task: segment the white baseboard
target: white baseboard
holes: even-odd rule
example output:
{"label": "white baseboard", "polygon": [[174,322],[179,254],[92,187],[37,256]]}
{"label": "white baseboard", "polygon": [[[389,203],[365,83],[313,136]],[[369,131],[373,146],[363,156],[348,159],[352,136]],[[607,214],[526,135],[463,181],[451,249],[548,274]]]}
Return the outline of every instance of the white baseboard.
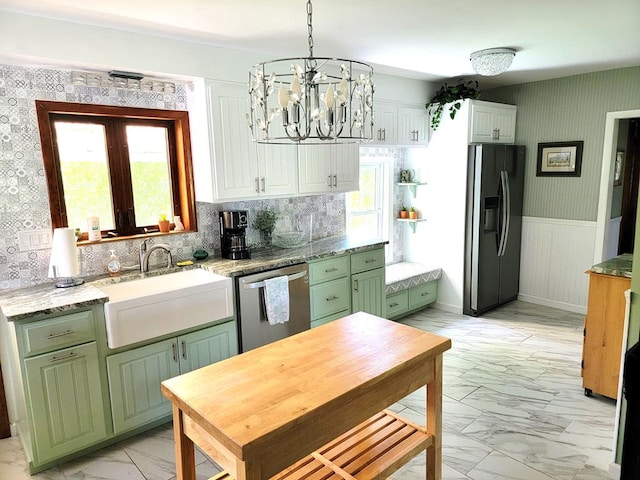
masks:
{"label": "white baseboard", "polygon": [[609,466],[609,478],[613,479],[614,480],[618,480],[620,479],[621,471],[621,467],[620,465],[615,463],[611,463]]}
{"label": "white baseboard", "polygon": [[551,307],[576,313],[586,315],[587,311],[587,307],[580,305],[575,305],[564,302],[557,301],[524,294],[518,294],[518,299],[529,303]]}
{"label": "white baseboard", "polygon": [[441,302],[437,302],[433,304],[432,303],[432,308],[433,308],[451,313],[460,314],[462,314],[462,310],[459,306],[447,304],[439,303]]}

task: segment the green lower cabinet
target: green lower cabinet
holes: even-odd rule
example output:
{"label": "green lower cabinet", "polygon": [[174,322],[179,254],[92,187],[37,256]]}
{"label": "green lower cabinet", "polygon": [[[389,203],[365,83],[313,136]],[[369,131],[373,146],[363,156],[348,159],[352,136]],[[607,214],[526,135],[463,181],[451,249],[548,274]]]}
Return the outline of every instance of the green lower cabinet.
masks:
{"label": "green lower cabinet", "polygon": [[96,342],[85,344],[26,359],[24,361],[26,381],[29,393],[34,445],[34,464],[40,464],[85,448],[106,438],[106,429]]}
{"label": "green lower cabinet", "polygon": [[160,383],[164,380],[179,375],[179,364],[177,360],[177,347],[175,338],[116,354],[107,357],[107,364],[114,433],[117,434],[148,423],[171,413],[171,404],[162,394],[160,390]]}
{"label": "green lower cabinet", "polygon": [[238,353],[235,320],[177,337],[113,355],[107,358],[107,366],[113,418],[114,433],[118,434],[157,420],[171,413],[171,403],[161,394],[160,383],[164,380],[188,372],[230,357]]}
{"label": "green lower cabinet", "polygon": [[347,316],[351,313],[348,309],[317,319],[311,321],[311,328],[315,328],[343,317]]}
{"label": "green lower cabinet", "polygon": [[387,295],[386,300],[386,318],[391,318],[395,316],[403,314],[409,310],[409,292],[405,290],[398,293]]}
{"label": "green lower cabinet", "polygon": [[372,270],[356,274],[351,276],[352,288],[352,312],[362,311],[368,313],[381,317],[385,315],[385,268],[377,268]]}
{"label": "green lower cabinet", "polygon": [[349,283],[348,277],[344,277],[319,284],[310,287],[311,321],[318,319],[340,312],[348,311],[350,306]]}

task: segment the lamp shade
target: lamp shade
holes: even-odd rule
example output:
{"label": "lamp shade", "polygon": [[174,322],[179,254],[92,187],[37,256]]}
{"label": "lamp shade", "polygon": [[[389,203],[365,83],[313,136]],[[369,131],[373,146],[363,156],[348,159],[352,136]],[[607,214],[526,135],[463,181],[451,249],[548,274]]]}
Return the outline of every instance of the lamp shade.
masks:
{"label": "lamp shade", "polygon": [[56,228],[53,234],[52,245],[48,276],[49,278],[72,277],[78,275],[80,271],[77,252],[75,230],[72,228]]}

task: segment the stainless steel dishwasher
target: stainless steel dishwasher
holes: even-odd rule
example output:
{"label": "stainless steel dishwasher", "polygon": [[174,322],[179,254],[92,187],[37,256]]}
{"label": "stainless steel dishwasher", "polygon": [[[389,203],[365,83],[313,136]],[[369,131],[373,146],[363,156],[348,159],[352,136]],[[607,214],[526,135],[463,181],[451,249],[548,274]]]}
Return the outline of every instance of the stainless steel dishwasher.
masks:
{"label": "stainless steel dishwasher", "polygon": [[[306,330],[310,329],[310,307],[308,265],[304,263],[262,272],[237,278],[236,283],[240,351],[244,352]],[[267,320],[264,297],[264,279],[288,275],[289,287],[289,321],[271,326]]]}

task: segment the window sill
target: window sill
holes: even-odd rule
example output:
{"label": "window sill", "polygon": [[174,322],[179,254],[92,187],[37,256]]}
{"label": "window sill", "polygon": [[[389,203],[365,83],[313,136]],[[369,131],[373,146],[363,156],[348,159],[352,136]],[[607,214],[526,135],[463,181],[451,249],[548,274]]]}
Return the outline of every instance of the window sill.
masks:
{"label": "window sill", "polygon": [[192,233],[196,233],[196,230],[180,230],[182,231],[159,232],[152,232],[140,234],[125,236],[118,236],[116,237],[112,236],[104,237],[100,240],[96,241],[80,240],[77,243],[78,246],[92,245],[104,243],[111,243],[119,241],[128,240],[132,240],[148,238],[153,238],[178,234]]}

